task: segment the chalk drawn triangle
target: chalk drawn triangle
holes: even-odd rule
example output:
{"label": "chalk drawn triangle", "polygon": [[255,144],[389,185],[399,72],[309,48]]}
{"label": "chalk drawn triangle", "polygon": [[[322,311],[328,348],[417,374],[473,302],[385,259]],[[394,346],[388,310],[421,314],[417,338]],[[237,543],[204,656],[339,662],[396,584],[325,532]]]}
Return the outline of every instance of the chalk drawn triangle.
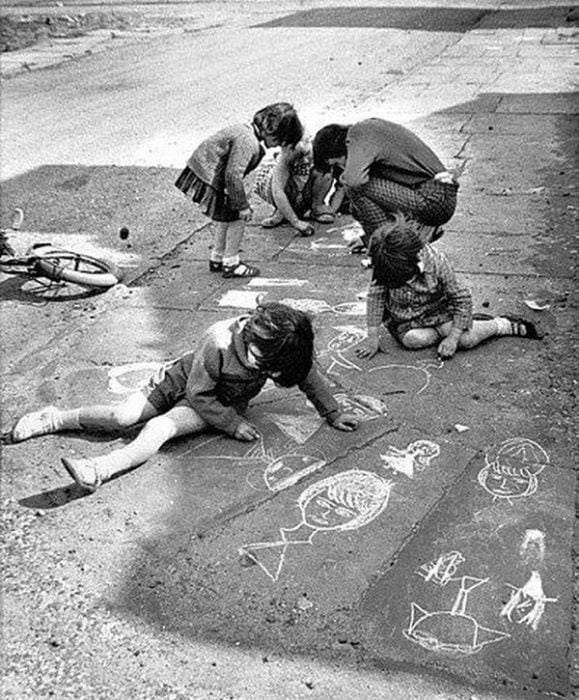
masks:
{"label": "chalk drawn triangle", "polygon": [[283,433],[299,444],[305,444],[319,428],[322,423],[321,419],[314,415],[298,416],[291,414],[284,414],[270,413],[268,416]]}
{"label": "chalk drawn triangle", "polygon": [[277,581],[283,565],[285,554],[288,544],[285,542],[264,542],[245,545],[240,549],[258,565],[271,580]]}

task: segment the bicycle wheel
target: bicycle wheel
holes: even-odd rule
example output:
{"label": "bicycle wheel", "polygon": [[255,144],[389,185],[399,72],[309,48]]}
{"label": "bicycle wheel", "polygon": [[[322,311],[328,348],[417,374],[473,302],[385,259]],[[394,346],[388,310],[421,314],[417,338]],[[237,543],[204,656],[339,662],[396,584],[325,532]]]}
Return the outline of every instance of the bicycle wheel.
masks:
{"label": "bicycle wheel", "polygon": [[51,280],[68,282],[89,288],[102,289],[112,287],[120,281],[121,277],[116,267],[111,263],[82,254],[70,251],[51,248],[47,246],[45,250],[39,251],[35,249],[34,253],[38,256],[35,266],[37,274],[44,276]]}

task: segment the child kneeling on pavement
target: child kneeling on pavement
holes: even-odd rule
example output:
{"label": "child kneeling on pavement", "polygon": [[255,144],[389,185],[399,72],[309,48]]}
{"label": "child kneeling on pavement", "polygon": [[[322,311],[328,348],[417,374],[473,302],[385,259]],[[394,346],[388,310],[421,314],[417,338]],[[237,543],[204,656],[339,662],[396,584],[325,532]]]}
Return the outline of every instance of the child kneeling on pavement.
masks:
{"label": "child kneeling on pavement", "polygon": [[145,422],[137,438],[125,446],[100,457],[81,459],[62,458],[63,465],[77,484],[92,493],[105,481],[119,473],[140,465],[156,454],[165,442],[176,437],[217,429],[238,440],[251,441],[260,437],[256,427],[243,416],[249,401],[260,393],[268,378],[285,387],[298,386],[332,427],[349,432],[358,426],[357,417],[341,411],[326,381],[314,366],[314,335],[310,319],[305,313],[280,303],[261,304],[252,314],[216,322],[202,337],[198,348],[165,365],[145,389],[132,395],[116,406],[96,405],[67,410],[50,407],[23,416],[12,429],[12,441],[17,442],[40,435],[70,430],[86,430],[115,431]]}
{"label": "child kneeling on pavement", "polygon": [[395,339],[406,349],[420,349],[436,345],[441,359],[451,358],[458,349],[467,350],[495,336],[516,336],[534,339],[541,337],[533,322],[518,317],[478,315],[473,317],[471,292],[458,282],[454,271],[445,255],[420,239],[419,224],[399,213],[393,223],[382,225],[374,231],[368,244],[373,276],[368,290],[367,303],[368,337],[366,343],[355,352],[360,358],[370,358],[383,349],[380,336],[384,324]]}
{"label": "child kneeling on pavement", "polygon": [[311,236],[315,232],[312,224],[304,219],[312,219],[320,223],[332,223],[343,198],[334,194],[329,204],[325,203],[326,198],[335,182],[331,172],[323,173],[313,168],[313,157],[311,140],[305,137],[295,145],[289,144],[283,145],[280,152],[274,160],[261,166],[257,173],[255,183],[255,192],[261,199],[275,207],[273,213],[260,222],[263,228],[273,228],[287,222],[303,236]]}

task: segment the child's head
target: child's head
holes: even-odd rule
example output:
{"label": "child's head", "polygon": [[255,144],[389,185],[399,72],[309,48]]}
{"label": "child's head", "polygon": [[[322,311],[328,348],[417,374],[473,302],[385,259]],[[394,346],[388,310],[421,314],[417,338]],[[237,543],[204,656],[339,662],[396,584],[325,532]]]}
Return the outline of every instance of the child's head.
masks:
{"label": "child's head", "polygon": [[391,288],[399,288],[418,273],[418,255],[423,246],[418,230],[417,224],[414,220],[406,218],[403,214],[397,213],[394,221],[380,226],[374,231],[370,239],[368,251],[372,262],[374,280],[379,284]]}
{"label": "child's head", "polygon": [[257,112],[253,118],[253,124],[259,136],[265,143],[269,147],[289,145],[295,145],[302,139],[304,130],[296,111],[292,105],[284,102],[270,104]]}
{"label": "child's head", "polygon": [[242,332],[242,336],[246,344],[256,358],[260,369],[273,377],[277,383],[283,386],[293,386],[303,381],[311,369],[314,351],[314,334],[310,318],[307,314],[278,302],[270,302],[259,305],[246,322]]}
{"label": "child's head", "polygon": [[349,126],[337,124],[331,124],[324,127],[317,132],[314,138],[313,145],[314,167],[321,172],[329,172],[333,165],[344,165],[339,162],[347,156],[347,147],[346,142]]}

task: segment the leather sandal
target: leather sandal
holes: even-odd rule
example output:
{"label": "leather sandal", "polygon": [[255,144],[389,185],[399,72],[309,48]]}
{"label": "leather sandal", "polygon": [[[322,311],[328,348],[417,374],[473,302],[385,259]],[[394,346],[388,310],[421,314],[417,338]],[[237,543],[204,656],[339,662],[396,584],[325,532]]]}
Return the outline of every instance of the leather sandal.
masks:
{"label": "leather sandal", "polygon": [[256,267],[247,264],[243,262],[239,262],[237,265],[231,266],[223,266],[223,278],[240,278],[255,277],[260,275],[260,269]]}

